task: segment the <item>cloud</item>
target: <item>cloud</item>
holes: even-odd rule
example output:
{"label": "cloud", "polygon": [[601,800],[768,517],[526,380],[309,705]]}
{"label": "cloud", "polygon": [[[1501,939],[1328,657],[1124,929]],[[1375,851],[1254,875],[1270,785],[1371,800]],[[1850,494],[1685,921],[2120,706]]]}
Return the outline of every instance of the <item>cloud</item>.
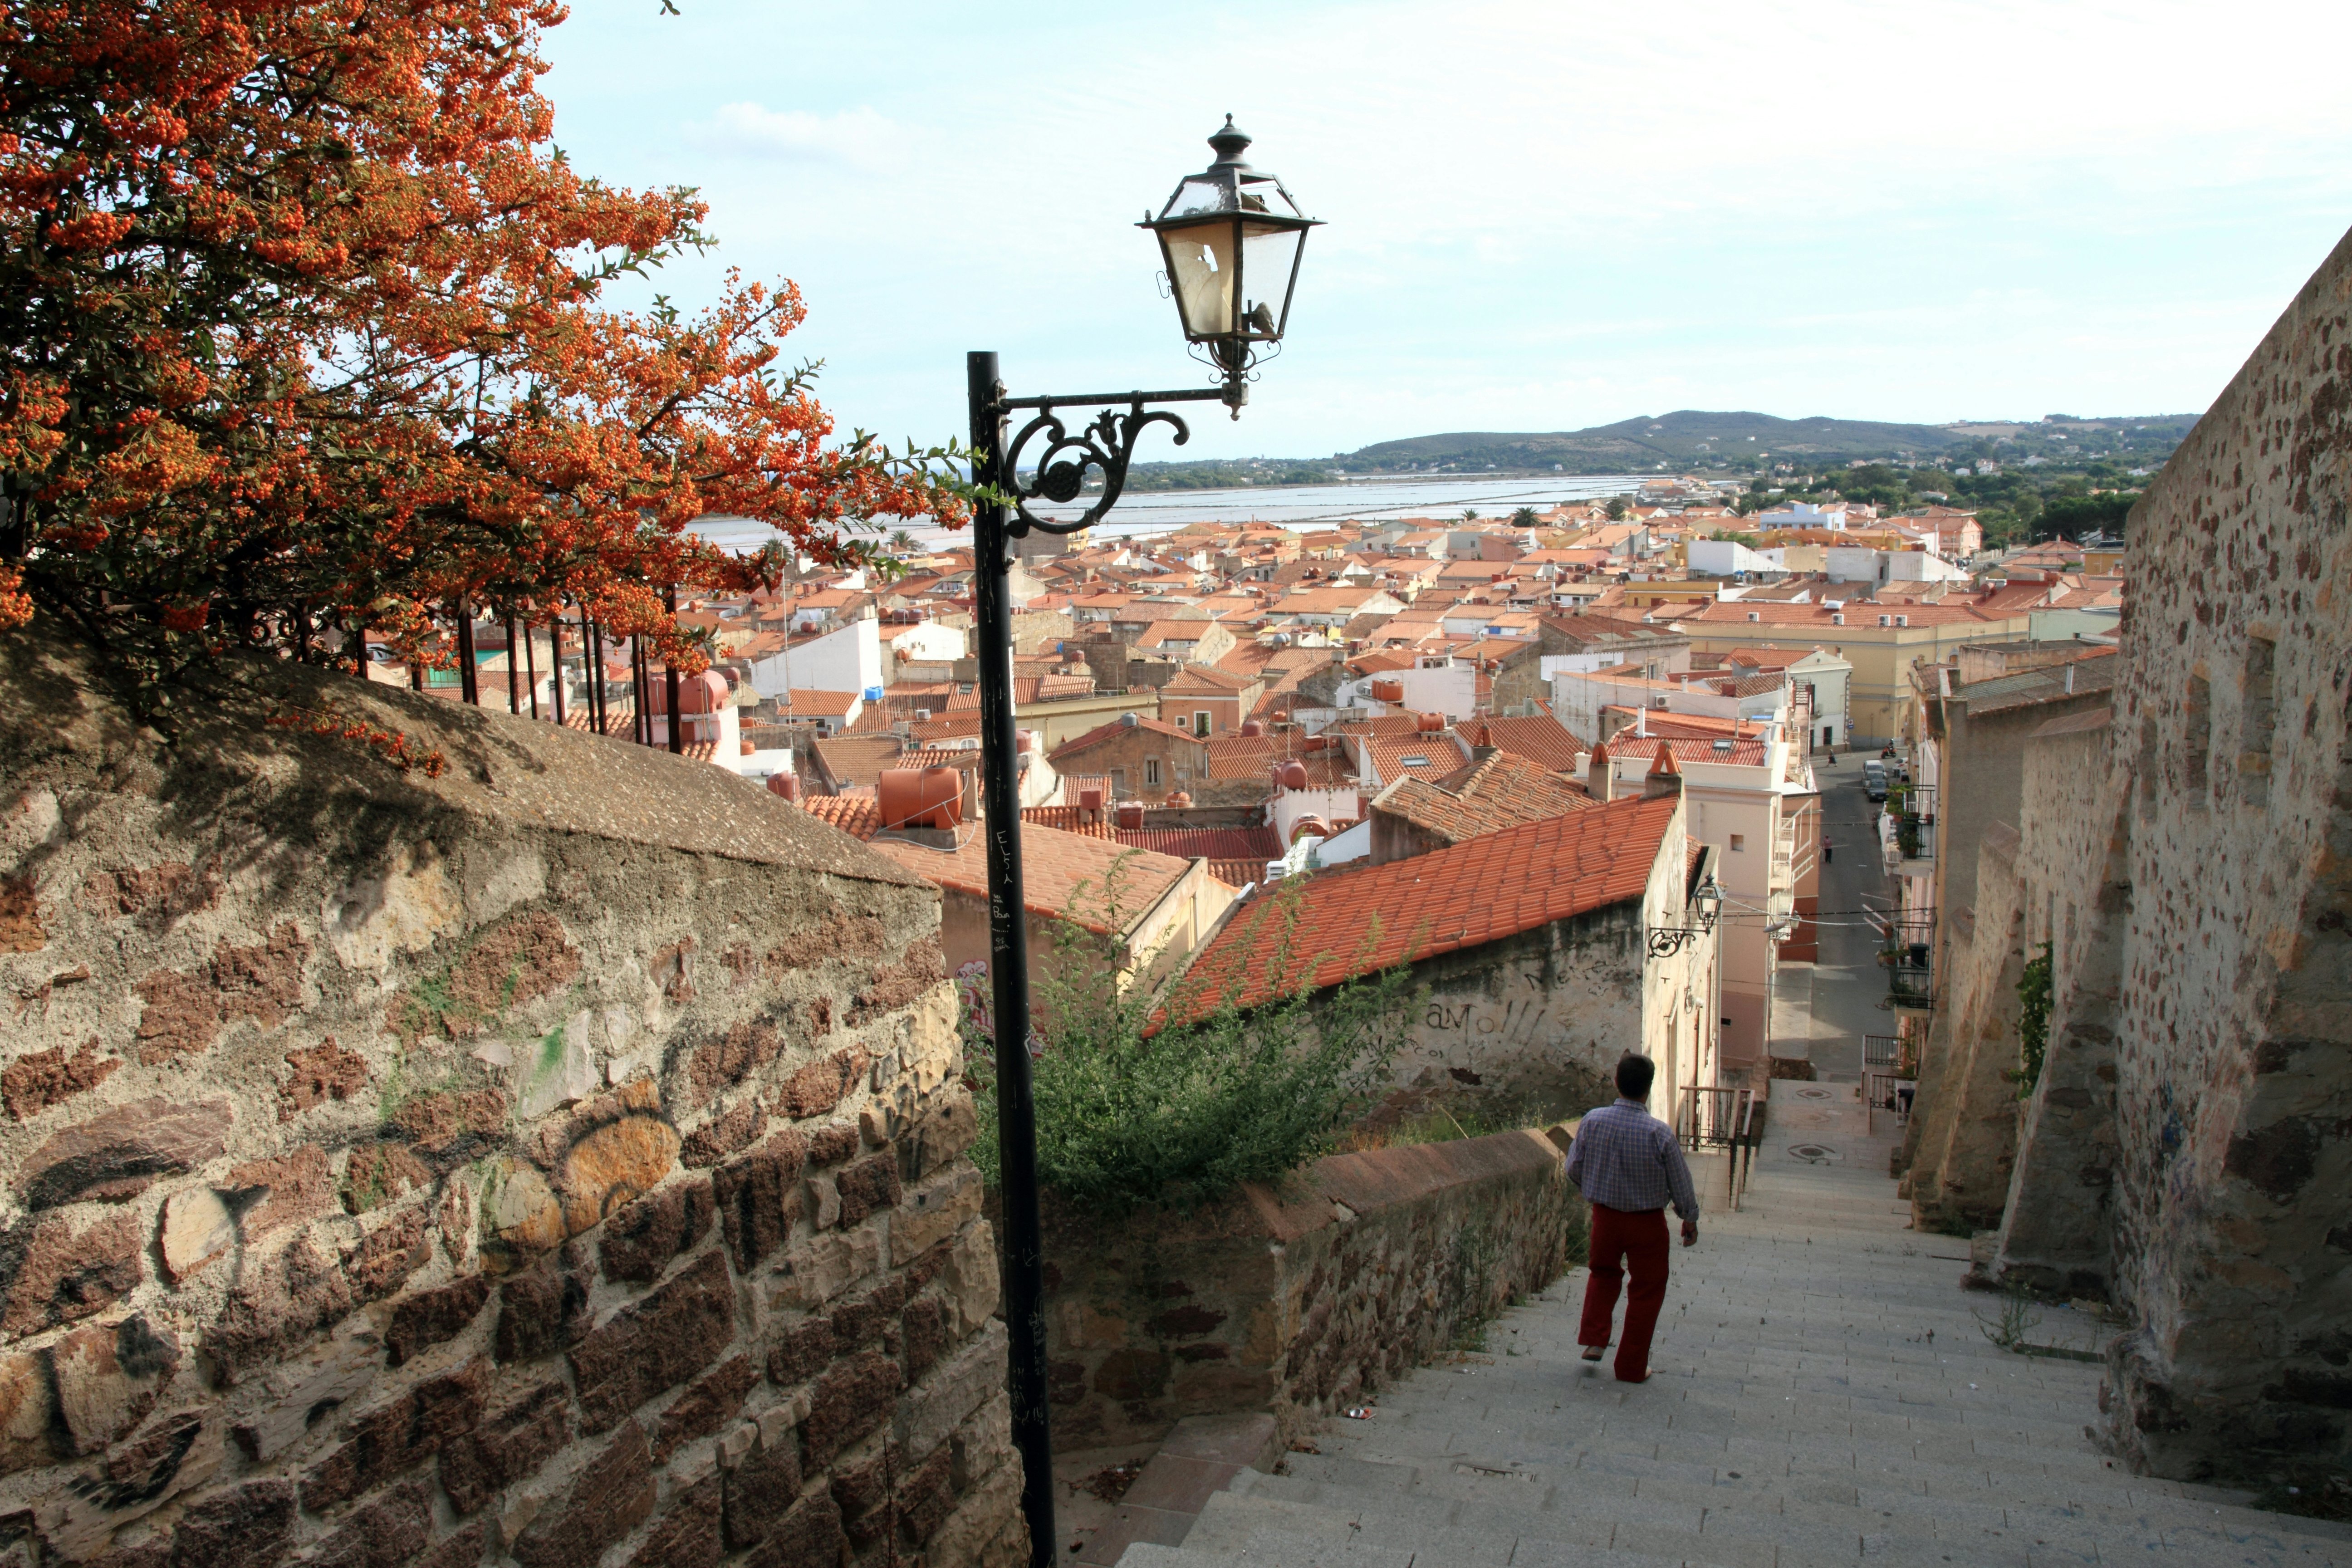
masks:
{"label": "cloud", "polygon": [[689,139],[701,146],[739,156],[772,161],[839,164],[864,172],[883,171],[904,163],[914,138],[908,128],[865,106],[832,114],[769,110],[756,101],[722,104],[708,121],[688,128]]}

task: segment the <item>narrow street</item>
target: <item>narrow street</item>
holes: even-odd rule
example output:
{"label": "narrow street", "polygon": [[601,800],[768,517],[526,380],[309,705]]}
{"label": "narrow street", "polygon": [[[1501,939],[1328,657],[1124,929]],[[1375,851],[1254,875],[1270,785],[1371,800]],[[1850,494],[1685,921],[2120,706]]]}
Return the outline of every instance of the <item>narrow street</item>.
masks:
{"label": "narrow street", "polygon": [[1776,978],[1771,1030],[1772,1055],[1811,1060],[1820,1080],[1851,1084],[1860,1082],[1862,1036],[1895,1034],[1895,1016],[1880,1005],[1889,993],[1876,957],[1881,939],[1861,911],[1885,907],[1890,900],[1874,822],[1880,807],[1869,800],[1863,785],[1863,757],[1875,753],[1841,752],[1834,766],[1816,757],[1815,775],[1822,791],[1823,840],[1831,851],[1820,877],[1821,957],[1817,963],[1782,963]]}
{"label": "narrow street", "polygon": [[1129,1545],[1121,1568],[2047,1568],[2128,1563],[2181,1568],[2320,1568],[2352,1563],[2352,1527],[2251,1509],[2246,1493],[2135,1476],[2095,1446],[2100,1370],[2089,1358],[2108,1331],[2093,1316],[2060,1308],[2031,1313],[2021,1336],[2033,1356],[1999,1346],[2000,1300],[1962,1290],[1966,1244],[1912,1232],[1885,1168],[1891,1119],[1870,1131],[1850,1088],[1789,1082],[1774,1085],[1774,1123],[1739,1212],[1726,1212],[1722,1157],[1694,1160],[1706,1214],[1697,1247],[1676,1250],[1648,1383],[1628,1386],[1577,1359],[1581,1268],[1486,1327],[1483,1346],[1426,1365],[1284,1458],[1273,1475],[1245,1469],[1203,1504],[1181,1546]]}

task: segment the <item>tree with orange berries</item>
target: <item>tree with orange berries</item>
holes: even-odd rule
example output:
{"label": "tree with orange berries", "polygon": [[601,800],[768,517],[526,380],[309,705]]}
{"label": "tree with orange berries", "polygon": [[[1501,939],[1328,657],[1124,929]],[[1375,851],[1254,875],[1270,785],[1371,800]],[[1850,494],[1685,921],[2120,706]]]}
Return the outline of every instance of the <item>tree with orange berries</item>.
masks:
{"label": "tree with orange berries", "polygon": [[804,314],[795,289],[730,279],[709,310],[628,311],[604,302],[610,285],[708,241],[691,190],[619,190],[578,173],[553,147],[538,44],[564,11],[548,0],[56,0],[8,6],[0,42],[0,630],[46,611],[154,684],[238,643],[351,660],[363,628],[383,628],[423,655],[455,615],[576,605],[688,670],[701,657],[672,626],[662,595],[685,584],[739,590],[778,579],[782,551],[732,557],[688,531],[713,512],[766,521],[807,559],[842,564],[880,559],[867,519],[966,514],[952,447],[892,452],[861,434],[839,442],[803,368],[782,369],[780,344]]}

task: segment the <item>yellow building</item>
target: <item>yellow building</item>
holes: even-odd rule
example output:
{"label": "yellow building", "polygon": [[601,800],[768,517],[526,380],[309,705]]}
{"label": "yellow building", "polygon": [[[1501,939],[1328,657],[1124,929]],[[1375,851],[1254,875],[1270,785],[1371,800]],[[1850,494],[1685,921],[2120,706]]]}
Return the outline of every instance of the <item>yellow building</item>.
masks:
{"label": "yellow building", "polygon": [[2023,639],[2030,635],[2030,615],[2023,607],[1986,609],[1973,604],[1955,605],[1949,600],[1931,605],[1877,604],[1855,599],[1835,608],[1824,604],[1721,602],[1677,617],[1673,627],[1690,637],[1693,653],[1727,654],[1738,648],[1827,649],[1852,665],[1846,743],[1911,742],[1916,724],[1910,676],[1913,666],[1947,661],[1960,644]]}

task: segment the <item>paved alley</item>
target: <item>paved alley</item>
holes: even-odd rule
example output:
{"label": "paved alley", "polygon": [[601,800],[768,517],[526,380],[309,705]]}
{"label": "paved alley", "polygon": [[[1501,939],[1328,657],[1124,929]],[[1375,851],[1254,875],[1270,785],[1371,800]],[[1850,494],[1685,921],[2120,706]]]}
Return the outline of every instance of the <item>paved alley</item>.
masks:
{"label": "paved alley", "polygon": [[[1773,1131],[1741,1213],[1724,1212],[1722,1161],[1697,1163],[1706,1215],[1696,1248],[1679,1248],[1648,1383],[1627,1386],[1580,1361],[1574,1341],[1581,1269],[1489,1326],[1485,1352],[1423,1369],[1381,1394],[1366,1419],[1337,1419],[1276,1476],[1247,1472],[1210,1500],[1181,1547],[1130,1546],[1126,1567],[1580,1568],[1793,1567],[1854,1563],[1913,1568],[2127,1563],[2191,1566],[2352,1564],[2352,1529],[2251,1510],[2238,1494],[2138,1478],[2112,1466],[2085,1435],[2095,1415],[2098,1367],[2082,1360],[2024,1356],[1996,1348],[1980,1331],[2000,1302],[1958,1289],[1967,1243],[1912,1233],[1885,1171],[1889,1120],[1871,1137],[1851,1084],[1775,1084]],[[2043,1310],[2028,1342],[2082,1350],[2102,1337],[2086,1313]]]}

